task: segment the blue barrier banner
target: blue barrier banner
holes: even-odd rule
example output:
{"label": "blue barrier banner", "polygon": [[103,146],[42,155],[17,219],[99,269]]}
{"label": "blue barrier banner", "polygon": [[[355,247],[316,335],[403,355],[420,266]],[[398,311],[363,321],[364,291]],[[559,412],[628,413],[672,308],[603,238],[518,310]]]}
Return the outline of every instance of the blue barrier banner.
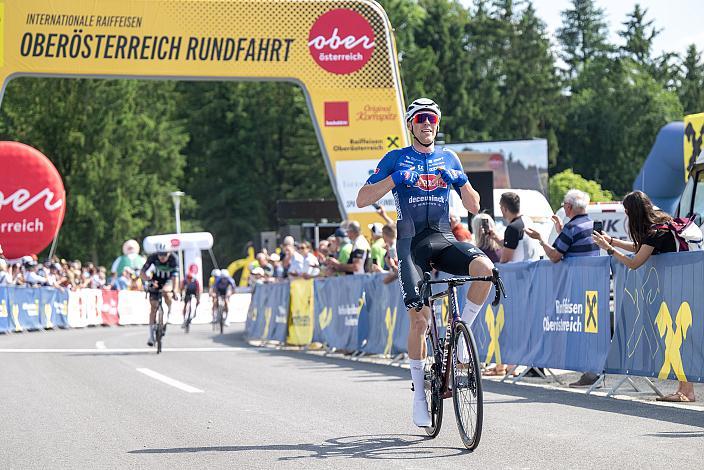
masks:
{"label": "blue barrier banner", "polygon": [[263,337],[264,325],[264,300],[266,293],[266,284],[256,284],[253,291],[245,325],[245,336],[249,339],[259,339]]}
{"label": "blue barrier banner", "polygon": [[288,319],[290,299],[290,283],[286,282],[282,283],[267,284],[267,294],[264,303],[264,337],[269,340],[277,341],[282,343],[286,341],[288,330]]}
{"label": "blue barrier banner", "polygon": [[271,284],[256,284],[252,297],[246,321],[246,336],[250,339],[263,339],[284,342],[287,337],[289,301],[290,294],[289,289],[289,283],[275,283]]}
{"label": "blue barrier banner", "polygon": [[365,303],[360,316],[359,332],[359,342],[362,351],[371,354],[382,354],[389,355],[404,351],[406,348],[405,343],[400,350],[394,346],[394,335],[397,331],[397,323],[408,323],[405,307],[402,300],[398,282],[395,281],[384,285],[383,280],[386,274],[376,274],[368,276],[364,285]]}
{"label": "blue barrier banner", "polygon": [[350,275],[337,277],[316,279],[314,285],[314,301],[315,315],[313,341],[321,342],[338,349],[353,350],[358,350],[358,324],[361,311],[364,305],[364,287],[369,277],[365,275]]}
{"label": "blue barrier banner", "polygon": [[615,331],[605,370],[610,373],[637,375],[693,382],[704,382],[704,290],[701,283],[704,278],[704,252],[662,254],[652,257],[637,270],[630,270],[620,263],[613,262],[615,306]]}
{"label": "blue barrier banner", "polygon": [[9,310],[12,330],[16,331],[29,330],[35,330],[43,328],[40,316],[40,303],[39,298],[41,289],[28,287],[7,286],[9,297]]}
{"label": "blue barrier banner", "polygon": [[40,288],[38,294],[39,298],[41,323],[44,328],[56,328],[54,327],[64,328],[68,327],[67,315],[68,313],[68,291],[52,288]]}
{"label": "blue barrier banner", "polygon": [[6,332],[11,331],[12,328],[10,318],[10,313],[11,309],[9,291],[7,287],[3,286],[4,287],[0,287],[0,332]]}
{"label": "blue barrier banner", "polygon": [[498,266],[509,297],[495,307],[490,304],[494,294],[493,290],[473,326],[473,332],[477,341],[480,357],[488,362],[495,362],[583,371],[601,372],[609,349],[610,340],[609,289],[609,257],[590,257],[568,259],[555,264],[547,260],[529,263],[513,263]]}

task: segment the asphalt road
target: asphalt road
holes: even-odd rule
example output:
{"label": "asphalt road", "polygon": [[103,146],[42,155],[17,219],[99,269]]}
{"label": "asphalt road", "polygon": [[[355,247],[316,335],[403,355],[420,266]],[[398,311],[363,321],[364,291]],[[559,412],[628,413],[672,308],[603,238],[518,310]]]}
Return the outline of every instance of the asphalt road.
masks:
{"label": "asphalt road", "polygon": [[536,387],[485,382],[485,423],[481,444],[474,453],[465,453],[457,433],[451,400],[446,401],[444,426],[438,438],[431,440],[410,422],[410,374],[404,369],[287,351],[250,347],[242,341],[242,325],[232,325],[224,336],[213,335],[209,326],[196,326],[189,335],[171,326],[161,356],[146,348],[146,327],[116,327],[0,335],[1,391],[2,396],[0,469],[109,468],[190,469],[199,468],[430,468],[702,468],[704,464],[704,412],[582,395]]}

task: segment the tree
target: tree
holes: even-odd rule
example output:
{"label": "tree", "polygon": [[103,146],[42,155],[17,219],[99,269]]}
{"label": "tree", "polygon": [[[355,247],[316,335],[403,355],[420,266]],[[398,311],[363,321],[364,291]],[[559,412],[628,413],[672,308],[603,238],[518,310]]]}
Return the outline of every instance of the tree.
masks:
{"label": "tree", "polygon": [[659,30],[653,27],[654,20],[645,21],[648,9],[641,9],[640,4],[636,3],[632,12],[628,14],[627,19],[623,24],[624,29],[617,34],[625,39],[625,45],[620,48],[624,55],[643,65],[650,66],[652,62],[651,54],[654,38],[658,36],[662,30]]}
{"label": "tree", "polygon": [[557,211],[562,204],[565,194],[572,189],[578,189],[589,194],[591,202],[607,202],[613,200],[613,195],[610,191],[603,189],[599,183],[595,181],[586,179],[580,175],[575,173],[570,168],[552,176],[549,182],[549,199],[553,210]]}
{"label": "tree", "polygon": [[643,67],[629,59],[603,57],[590,62],[575,82],[576,91],[571,97],[566,114],[566,124],[558,136],[562,148],[556,171],[571,168],[576,172],[599,182],[604,187],[618,195],[623,194],[630,190],[634,179],[650,149],[659,130],[664,124],[682,117],[682,108],[675,93],[663,89],[662,85],[654,80]]}
{"label": "tree", "polygon": [[701,59],[701,54],[697,49],[695,45],[691,44],[688,48],[684,59],[682,62],[682,70],[680,80],[681,84],[678,91],[679,97],[684,109],[684,113],[688,114],[704,112],[704,64]]}
{"label": "tree", "polygon": [[173,221],[169,192],[178,188],[185,160],[181,152],[188,138],[182,124],[175,116],[177,97],[174,83],[109,80],[23,78],[10,82],[3,105],[0,131],[5,139],[21,141],[40,150],[52,161],[63,178],[67,194],[66,212],[62,229],[59,234],[58,252],[62,256],[107,263],[121,252],[120,248],[125,239],[142,237],[171,229]]}
{"label": "tree", "polygon": [[562,48],[562,58],[568,66],[567,74],[568,78],[575,78],[584,67],[592,59],[604,55],[612,50],[612,46],[608,42],[608,30],[603,9],[597,7],[594,0],[572,0],[571,8],[561,12],[563,26],[557,30],[557,39]]}

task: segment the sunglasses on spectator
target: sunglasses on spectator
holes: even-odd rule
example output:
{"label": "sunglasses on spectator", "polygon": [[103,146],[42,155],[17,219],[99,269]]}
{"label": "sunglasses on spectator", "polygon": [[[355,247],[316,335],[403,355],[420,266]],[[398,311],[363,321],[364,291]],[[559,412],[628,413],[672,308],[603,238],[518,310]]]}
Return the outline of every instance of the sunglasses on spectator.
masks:
{"label": "sunglasses on spectator", "polygon": [[440,118],[436,115],[431,113],[419,113],[413,116],[413,122],[417,124],[426,122],[426,120],[431,124],[436,124]]}

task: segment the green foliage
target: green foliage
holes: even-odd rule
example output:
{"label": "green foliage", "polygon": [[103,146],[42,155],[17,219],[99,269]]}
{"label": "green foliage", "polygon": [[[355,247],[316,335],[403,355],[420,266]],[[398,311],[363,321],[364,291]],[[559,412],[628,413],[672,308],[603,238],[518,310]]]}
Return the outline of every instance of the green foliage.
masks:
{"label": "green foliage", "polygon": [[549,201],[554,211],[558,210],[562,204],[566,192],[572,189],[577,189],[585,192],[589,194],[591,202],[607,202],[613,200],[613,194],[609,191],[602,188],[600,184],[595,181],[586,179],[580,175],[575,173],[571,169],[567,169],[552,176],[549,182]]}
{"label": "green foliage", "polygon": [[562,48],[562,57],[568,67],[567,76],[574,79],[590,60],[603,56],[614,49],[608,42],[608,29],[603,9],[597,8],[595,0],[572,0],[571,7],[561,13],[563,21],[563,26],[557,30],[557,39]]}
{"label": "green foliage", "polygon": [[699,113],[704,112],[704,64],[701,59],[701,54],[693,43],[688,48],[684,59],[682,63],[681,86],[679,90],[679,97],[682,103],[685,114]]}
{"label": "green foliage", "polygon": [[623,23],[624,29],[618,33],[626,42],[621,49],[626,56],[643,65],[649,65],[652,63],[651,54],[654,38],[660,34],[661,30],[658,30],[653,27],[654,20],[646,21],[647,9],[641,9],[641,5],[636,3],[632,12],[628,14],[627,20]]}
{"label": "green foliage", "polygon": [[668,122],[682,118],[682,108],[676,94],[666,90],[649,75],[643,67],[629,59],[603,57],[589,62],[575,82],[575,91],[571,97],[566,112],[566,124],[558,133],[561,149],[561,157],[557,166],[557,171],[570,168],[590,179],[594,179],[616,194],[624,194],[629,190],[651,147],[660,128]]}

